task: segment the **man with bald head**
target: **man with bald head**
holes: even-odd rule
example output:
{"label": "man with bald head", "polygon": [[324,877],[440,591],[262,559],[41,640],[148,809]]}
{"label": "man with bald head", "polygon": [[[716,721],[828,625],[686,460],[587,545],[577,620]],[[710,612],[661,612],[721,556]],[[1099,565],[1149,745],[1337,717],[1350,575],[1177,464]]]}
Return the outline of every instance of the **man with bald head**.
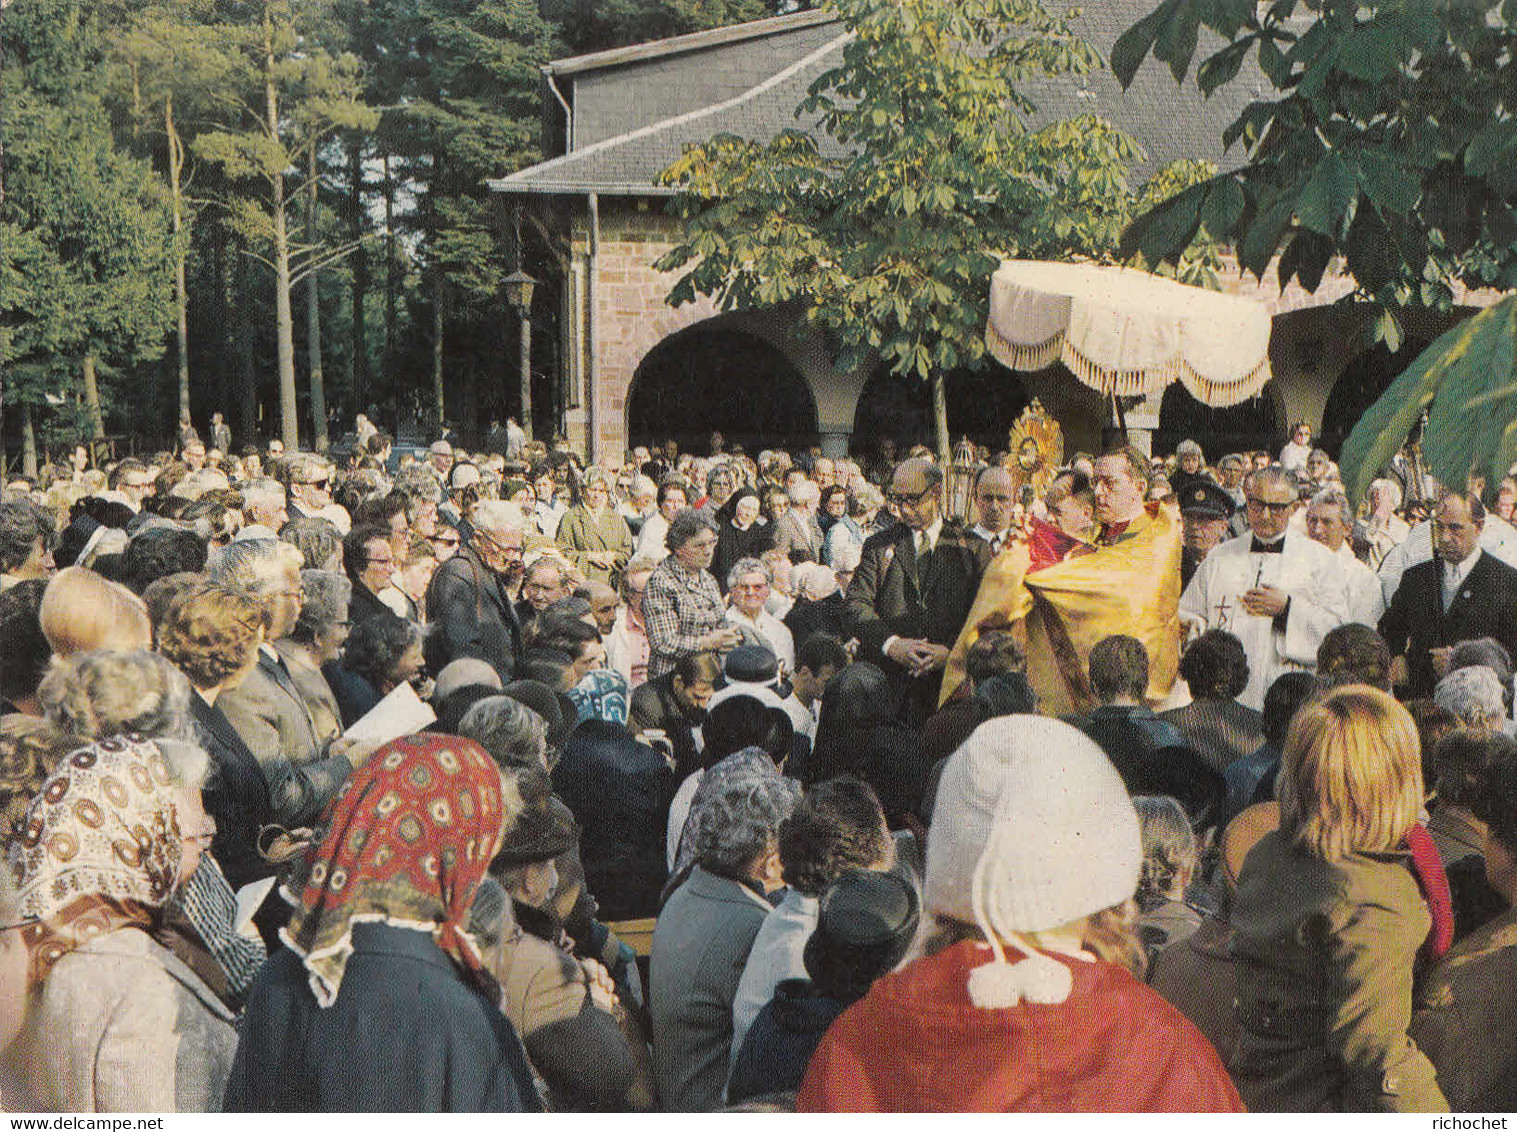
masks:
{"label": "man with bald head", "polygon": [[982,471],[975,484],[974,501],[977,523],[970,531],[988,544],[992,555],[998,554],[1005,544],[1009,534],[1016,492],[1010,473],[1003,467],[992,465]]}
{"label": "man with bald head", "polygon": [[942,515],[942,470],[928,459],[907,459],[894,470],[888,494],[900,517],[900,523],[867,539],[848,591],[847,618],[849,630],[861,641],[857,659],[881,665],[903,697],[902,719],[918,726],[935,710],[948,653],[964,624],[991,556],[989,544]]}

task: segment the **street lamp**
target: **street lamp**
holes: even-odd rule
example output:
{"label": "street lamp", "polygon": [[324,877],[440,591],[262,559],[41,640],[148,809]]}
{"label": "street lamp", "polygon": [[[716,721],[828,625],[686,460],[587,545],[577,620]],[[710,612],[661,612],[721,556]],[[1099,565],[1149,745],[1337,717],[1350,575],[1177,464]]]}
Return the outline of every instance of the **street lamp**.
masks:
{"label": "street lamp", "polygon": [[508,303],[518,313],[520,320],[520,386],[522,419],[520,423],[528,440],[533,436],[531,385],[531,342],[530,311],[533,294],[537,281],[519,268],[502,281]]}

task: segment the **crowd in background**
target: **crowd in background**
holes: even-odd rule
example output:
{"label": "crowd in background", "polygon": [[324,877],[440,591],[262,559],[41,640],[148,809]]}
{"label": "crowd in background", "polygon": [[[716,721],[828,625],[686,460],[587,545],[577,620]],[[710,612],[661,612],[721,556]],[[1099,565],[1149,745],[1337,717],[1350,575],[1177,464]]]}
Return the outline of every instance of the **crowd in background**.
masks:
{"label": "crowd in background", "polygon": [[[1355,509],[1304,425],[1282,452],[1207,456],[1193,440],[1153,461],[1127,448],[1075,456],[1035,486],[1006,453],[985,453],[963,521],[947,512],[945,474],[925,447],[855,461],[806,452],[636,448],[604,468],[505,428],[474,454],[443,440],[407,453],[363,419],[342,457],[213,441],[91,468],[88,454],[5,484],[0,502],[0,700],[0,1102],[7,1110],[84,1111],[1365,1110],[1517,1109],[1517,1042],[1508,1026],[1517,943],[1517,754],[1512,715],[1517,598],[1513,479],[1439,489],[1395,464]],[[1090,701],[1075,714],[1047,708],[1018,615],[974,621],[969,613],[994,565],[1031,548],[1030,573],[1117,545],[1165,516],[1182,532],[1170,599],[1186,642],[1174,694],[1156,703],[1151,676],[1163,662],[1140,632],[1111,632],[1073,662]],[[402,698],[424,702],[434,722],[379,741],[364,728]],[[1229,555],[1256,571],[1229,614]]]}

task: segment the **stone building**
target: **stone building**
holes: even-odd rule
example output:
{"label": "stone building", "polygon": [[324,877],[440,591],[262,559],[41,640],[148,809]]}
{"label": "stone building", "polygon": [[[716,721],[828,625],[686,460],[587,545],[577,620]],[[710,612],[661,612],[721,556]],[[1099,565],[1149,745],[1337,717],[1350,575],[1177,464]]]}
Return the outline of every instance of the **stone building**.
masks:
{"label": "stone building", "polygon": [[[882,434],[912,440],[930,436],[926,385],[889,374],[877,363],[838,375],[828,345],[816,332],[798,333],[796,312],[784,308],[724,313],[707,300],[671,308],[665,300],[677,276],[653,268],[681,231],[657,176],[689,146],[723,132],[765,141],[783,128],[809,125],[795,114],[811,82],[839,62],[846,29],[830,12],[807,12],[551,62],[542,68],[545,161],[490,184],[505,208],[527,211],[561,243],[558,325],[562,424],[572,443],[601,460],[670,435],[699,452],[713,427],[731,439],[820,445],[831,454],[867,448]],[[1270,351],[1274,377],[1259,396],[1230,410],[1209,410],[1177,387],[1130,408],[1127,423],[1162,452],[1187,435],[1201,439],[1209,457],[1245,446],[1280,446],[1292,421],[1309,421],[1334,451],[1359,415],[1417,350],[1388,355],[1365,349],[1361,315],[1331,302],[1353,290],[1350,280],[1330,275],[1314,295],[1232,272],[1223,286],[1266,303],[1275,319]],[[1247,72],[1208,99],[1149,59],[1127,92],[1106,72],[1022,88],[1039,106],[1039,123],[1086,112],[1099,113],[1136,138],[1147,154],[1135,182],[1179,158],[1207,159],[1224,168],[1242,157],[1221,151],[1221,133],[1245,104],[1270,93],[1262,75]],[[1072,450],[1097,445],[1109,407],[1060,368],[1019,376],[988,360],[983,371],[948,375],[949,431],[995,444],[1033,395],[1059,417]],[[1118,35],[1152,9],[1152,0],[1107,0],[1075,21],[1078,33],[1107,54]],[[1433,319],[1406,329],[1412,344],[1431,342],[1452,320]]]}

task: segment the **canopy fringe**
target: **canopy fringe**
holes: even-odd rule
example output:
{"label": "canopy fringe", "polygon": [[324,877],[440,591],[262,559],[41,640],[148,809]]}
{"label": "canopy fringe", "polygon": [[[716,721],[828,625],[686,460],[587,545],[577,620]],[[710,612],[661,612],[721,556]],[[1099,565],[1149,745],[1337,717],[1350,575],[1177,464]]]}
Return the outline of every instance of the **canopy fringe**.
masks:
{"label": "canopy fringe", "polygon": [[1082,383],[1106,395],[1139,396],[1162,389],[1177,380],[1197,399],[1212,407],[1225,407],[1237,404],[1257,394],[1272,377],[1268,359],[1263,359],[1248,372],[1232,379],[1220,380],[1197,372],[1185,358],[1178,356],[1151,370],[1112,371],[1101,367],[1068,342],[1066,334],[1062,330],[1046,342],[1035,344],[1015,343],[1006,338],[992,325],[987,323],[985,337],[987,348],[993,357],[1012,370],[1027,372],[1045,369],[1056,361],[1062,362]]}

